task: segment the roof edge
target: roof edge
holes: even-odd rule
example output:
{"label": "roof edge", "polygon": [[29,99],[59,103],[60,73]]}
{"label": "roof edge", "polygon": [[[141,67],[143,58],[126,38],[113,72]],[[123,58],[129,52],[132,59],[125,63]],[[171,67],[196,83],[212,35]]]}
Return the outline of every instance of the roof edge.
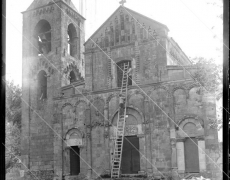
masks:
{"label": "roof edge", "polygon": [[[99,31],[102,26],[103,28],[104,23],[105,25],[109,19],[121,8],[122,8],[122,5],[121,5],[109,16],[99,28],[92,34],[84,44],[85,46],[86,42],[87,44],[89,40]],[[168,27],[167,26],[163,24],[148,17],[141,14],[126,7],[124,7],[125,9],[134,13],[136,13],[136,14],[148,19],[154,22],[155,23],[156,23],[164,27],[169,31]]]}
{"label": "roof edge", "polygon": [[60,0],[56,2],[53,2],[49,4],[34,8],[35,9],[32,9],[21,12],[23,14],[31,11],[35,11],[34,10],[42,8],[46,6],[56,4],[60,2],[64,4],[69,8],[75,12],[83,19],[86,20],[81,14],[79,14],[80,13],[75,10],[70,6],[61,0]]}

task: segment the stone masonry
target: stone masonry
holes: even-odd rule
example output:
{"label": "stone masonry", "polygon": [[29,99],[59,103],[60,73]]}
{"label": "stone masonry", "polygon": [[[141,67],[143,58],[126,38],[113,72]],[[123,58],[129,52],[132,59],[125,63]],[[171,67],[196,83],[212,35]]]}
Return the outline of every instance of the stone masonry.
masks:
{"label": "stone masonry", "polygon": [[[23,78],[22,137],[21,160],[28,168],[21,166],[22,175],[21,179],[44,179],[51,180],[95,179],[100,177],[109,178],[115,138],[119,95],[118,78],[118,64],[127,61],[131,63],[133,84],[128,87],[127,114],[125,133],[127,137],[137,137],[139,142],[139,171],[134,174],[123,174],[128,177],[133,176],[137,178],[150,179],[164,178],[169,179],[180,179],[195,173],[188,170],[188,155],[186,151],[188,139],[192,138],[196,143],[194,147],[197,153],[197,162],[199,167],[195,174],[214,179],[220,179],[220,172],[215,164],[218,158],[218,144],[217,131],[210,123],[216,118],[215,109],[215,99],[212,95],[205,92],[189,75],[195,71],[190,61],[175,41],[169,37],[167,26],[122,6],[117,9],[85,43],[84,36],[84,24],[85,18],[80,15],[70,0],[57,0],[53,1],[41,0],[35,0],[23,14]],[[80,173],[72,175],[71,146],[78,146],[80,155]],[[71,55],[68,48],[74,48],[75,55]],[[70,32],[68,28],[71,23],[75,29]],[[45,76],[40,77],[39,72],[44,72]],[[71,44],[71,38],[74,39],[75,45]],[[47,49],[49,41],[51,49]]]}

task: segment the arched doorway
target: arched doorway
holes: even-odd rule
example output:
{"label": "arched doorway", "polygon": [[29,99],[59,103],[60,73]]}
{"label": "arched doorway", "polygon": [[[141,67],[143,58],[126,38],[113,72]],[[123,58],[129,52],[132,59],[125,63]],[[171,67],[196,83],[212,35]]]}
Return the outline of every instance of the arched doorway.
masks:
{"label": "arched doorway", "polygon": [[[143,134],[142,127],[142,122],[143,118],[137,110],[133,108],[128,107],[127,110],[127,114],[125,128],[125,135],[123,143],[122,157],[121,166],[121,174],[138,174],[138,173],[141,169],[140,152],[143,152],[144,149],[140,145],[142,140],[142,144],[144,139],[140,139],[139,134]],[[113,117],[112,123],[114,127],[113,128],[114,128],[111,133],[113,133],[115,137],[116,130],[115,130],[117,119],[117,112]]]}

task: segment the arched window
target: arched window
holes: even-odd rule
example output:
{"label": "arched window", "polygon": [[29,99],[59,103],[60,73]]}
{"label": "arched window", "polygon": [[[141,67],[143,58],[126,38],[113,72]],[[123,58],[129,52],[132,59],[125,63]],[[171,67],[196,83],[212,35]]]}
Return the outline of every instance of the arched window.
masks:
{"label": "arched window", "polygon": [[68,50],[69,55],[73,57],[75,57],[77,54],[77,33],[76,29],[72,23],[70,25],[69,23],[67,34]]}
{"label": "arched window", "polygon": [[70,83],[76,82],[76,77],[74,72],[72,71],[71,70],[69,77],[70,75]]}
{"label": "arched window", "polygon": [[[124,65],[128,63],[129,63],[129,67],[131,68],[131,61],[129,60],[126,60],[122,61],[118,63],[117,64],[117,86],[120,87],[122,86],[122,81],[123,75]],[[128,85],[132,85],[132,77],[130,72],[128,80]]]}
{"label": "arched window", "polygon": [[36,47],[34,47],[34,54],[40,55],[42,54],[46,54],[50,52],[51,50],[51,27],[48,21],[44,20],[40,20],[36,26],[35,28],[34,35],[35,40],[38,46]]}
{"label": "arched window", "polygon": [[38,77],[38,97],[40,100],[48,98],[47,97],[47,75],[45,71],[43,70],[39,72]]}

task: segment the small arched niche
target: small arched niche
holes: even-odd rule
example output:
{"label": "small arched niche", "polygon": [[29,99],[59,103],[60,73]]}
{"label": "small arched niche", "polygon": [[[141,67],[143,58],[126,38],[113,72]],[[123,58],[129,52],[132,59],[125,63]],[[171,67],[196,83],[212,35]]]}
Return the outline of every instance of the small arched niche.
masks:
{"label": "small arched niche", "polygon": [[35,27],[34,34],[34,38],[37,44],[37,45],[36,49],[34,46],[34,53],[39,56],[43,54],[46,54],[50,52],[51,50],[51,27],[48,21],[43,19],[44,20],[40,20]]}
{"label": "small arched niche", "polygon": [[41,70],[38,74],[38,90],[37,88],[38,92],[38,97],[41,101],[42,100],[47,98],[47,75],[45,71],[43,70]]}
{"label": "small arched niche", "polygon": [[69,24],[67,32],[67,36],[68,48],[68,54],[73,57],[75,57],[77,54],[77,33],[76,29],[72,23],[70,24]]}

